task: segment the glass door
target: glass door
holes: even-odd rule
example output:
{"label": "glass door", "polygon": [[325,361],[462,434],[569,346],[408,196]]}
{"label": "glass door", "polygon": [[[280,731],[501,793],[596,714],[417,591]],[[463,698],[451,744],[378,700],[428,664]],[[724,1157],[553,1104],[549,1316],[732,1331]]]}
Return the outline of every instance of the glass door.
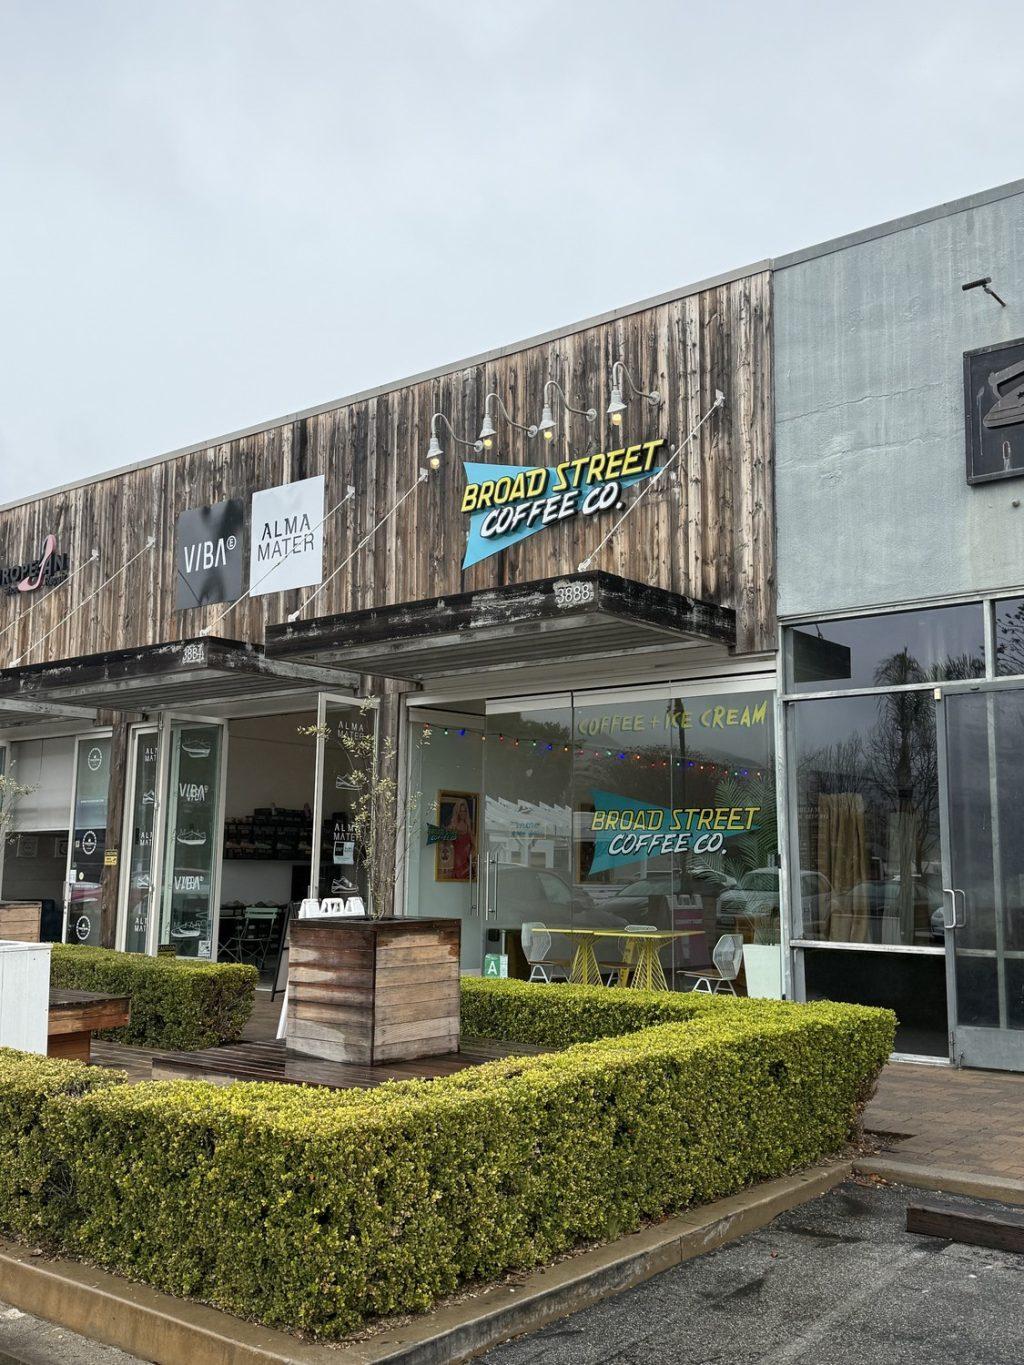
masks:
{"label": "glass door", "polygon": [[945,930],[953,1062],[969,1066],[1024,1070],[1024,765],[1024,689],[999,686],[946,693],[939,698],[940,772],[943,801],[943,838],[944,904],[940,912]]}
{"label": "glass door", "polygon": [[174,949],[179,956],[212,959],[217,933],[223,816],[223,772],[224,723],[197,721],[166,717],[168,752],[167,765],[168,781],[157,946]]}
{"label": "glass door", "polygon": [[541,923],[548,929],[572,928],[574,889],[580,873],[574,865],[573,808],[573,731],[571,698],[567,693],[547,697],[488,703],[483,736],[483,808],[480,879],[483,902],[483,955],[506,957],[509,975],[525,975],[520,938],[523,923]]}
{"label": "glass door", "polygon": [[99,737],[83,737],[77,741],[72,833],[67,877],[65,942],[97,946],[101,945],[101,912],[104,857],[106,850],[111,741],[110,735]]}
{"label": "glass door", "polygon": [[406,790],[404,877],[407,913],[418,918],[451,918],[461,920],[461,970],[468,974],[480,974],[483,962],[482,913],[480,870],[481,813],[485,740],[484,719],[479,713],[416,708],[408,713],[408,774]]}
{"label": "glass door", "polygon": [[360,839],[364,824],[374,816],[375,796],[380,797],[376,750],[377,708],[351,699],[320,694],[317,727],[317,770],[314,809],[314,832],[310,895],[318,899],[344,899],[349,910],[368,911],[372,892],[368,855],[383,885],[389,880],[387,858],[383,848],[366,849],[366,838]]}
{"label": "glass door", "polygon": [[126,808],[126,828],[123,846],[128,852],[121,888],[119,946],[123,952],[144,953],[148,950],[149,931],[156,878],[154,874],[155,840],[157,826],[159,737],[157,726],[133,730]]}

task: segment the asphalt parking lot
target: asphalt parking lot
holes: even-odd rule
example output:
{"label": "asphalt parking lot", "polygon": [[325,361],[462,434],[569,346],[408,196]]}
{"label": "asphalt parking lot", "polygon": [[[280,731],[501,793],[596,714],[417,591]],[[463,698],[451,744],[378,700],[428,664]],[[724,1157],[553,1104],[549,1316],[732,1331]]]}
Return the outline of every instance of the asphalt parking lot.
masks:
{"label": "asphalt parking lot", "polygon": [[[628,1292],[486,1354],[487,1365],[715,1365],[812,1363],[816,1365],[1020,1365],[1024,1358],[1024,1256],[911,1235],[904,1231],[906,1203],[923,1197],[921,1191],[848,1182],[819,1199],[782,1215],[765,1229],[665,1273]],[[940,1196],[959,1207],[978,1207],[977,1200]]]}

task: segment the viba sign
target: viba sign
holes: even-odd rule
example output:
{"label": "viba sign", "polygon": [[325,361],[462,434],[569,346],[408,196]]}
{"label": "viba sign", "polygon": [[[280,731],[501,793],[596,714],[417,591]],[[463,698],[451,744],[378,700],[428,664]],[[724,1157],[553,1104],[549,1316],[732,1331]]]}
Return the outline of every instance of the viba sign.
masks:
{"label": "viba sign", "polygon": [[658,459],[665,444],[664,438],[615,450],[588,454],[550,467],[524,467],[464,461],[466,483],[461,510],[470,517],[463,568],[467,568],[552,525],[577,516],[587,517],[621,508],[625,490],[659,472]]}
{"label": "viba sign", "polygon": [[178,518],[176,530],[176,605],[179,609],[233,601],[241,595],[244,569],[243,546],[245,507],[241,499],[228,499],[211,506],[185,510]]}

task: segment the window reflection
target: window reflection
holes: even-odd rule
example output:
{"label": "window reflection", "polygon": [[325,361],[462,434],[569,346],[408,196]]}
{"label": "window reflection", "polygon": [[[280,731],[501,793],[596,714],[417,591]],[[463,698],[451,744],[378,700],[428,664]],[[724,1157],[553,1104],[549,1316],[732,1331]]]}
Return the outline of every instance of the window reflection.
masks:
{"label": "window reflection", "polygon": [[[943,939],[934,699],[928,691],[907,691],[877,696],[807,702],[793,707],[797,771],[801,938],[839,942],[941,947]],[[889,662],[885,672],[893,679],[913,674],[919,665],[904,654]]]}
{"label": "window reflection", "polygon": [[998,600],[995,604],[995,672],[1001,676],[1024,675],[1024,598]]}
{"label": "window reflection", "polygon": [[984,675],[984,620],[981,604],[965,604],[920,611],[884,614],[806,624],[787,632],[790,686],[792,691],[817,692],[979,677]]}

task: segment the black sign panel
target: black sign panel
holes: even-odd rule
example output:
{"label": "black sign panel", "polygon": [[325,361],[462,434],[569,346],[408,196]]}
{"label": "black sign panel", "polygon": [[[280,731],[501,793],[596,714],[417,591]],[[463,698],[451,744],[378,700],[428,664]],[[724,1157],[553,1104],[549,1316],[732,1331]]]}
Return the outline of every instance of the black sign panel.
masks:
{"label": "black sign panel", "polygon": [[175,550],[177,587],[176,608],[181,609],[236,600],[243,592],[244,555],[243,536],[245,513],[244,501],[237,499],[228,499],[212,506],[187,510],[181,513],[177,521]]}
{"label": "black sign panel", "polygon": [[973,483],[1024,475],[1024,338],[1016,341],[985,348],[964,354],[966,439],[967,443],[967,481]]}

